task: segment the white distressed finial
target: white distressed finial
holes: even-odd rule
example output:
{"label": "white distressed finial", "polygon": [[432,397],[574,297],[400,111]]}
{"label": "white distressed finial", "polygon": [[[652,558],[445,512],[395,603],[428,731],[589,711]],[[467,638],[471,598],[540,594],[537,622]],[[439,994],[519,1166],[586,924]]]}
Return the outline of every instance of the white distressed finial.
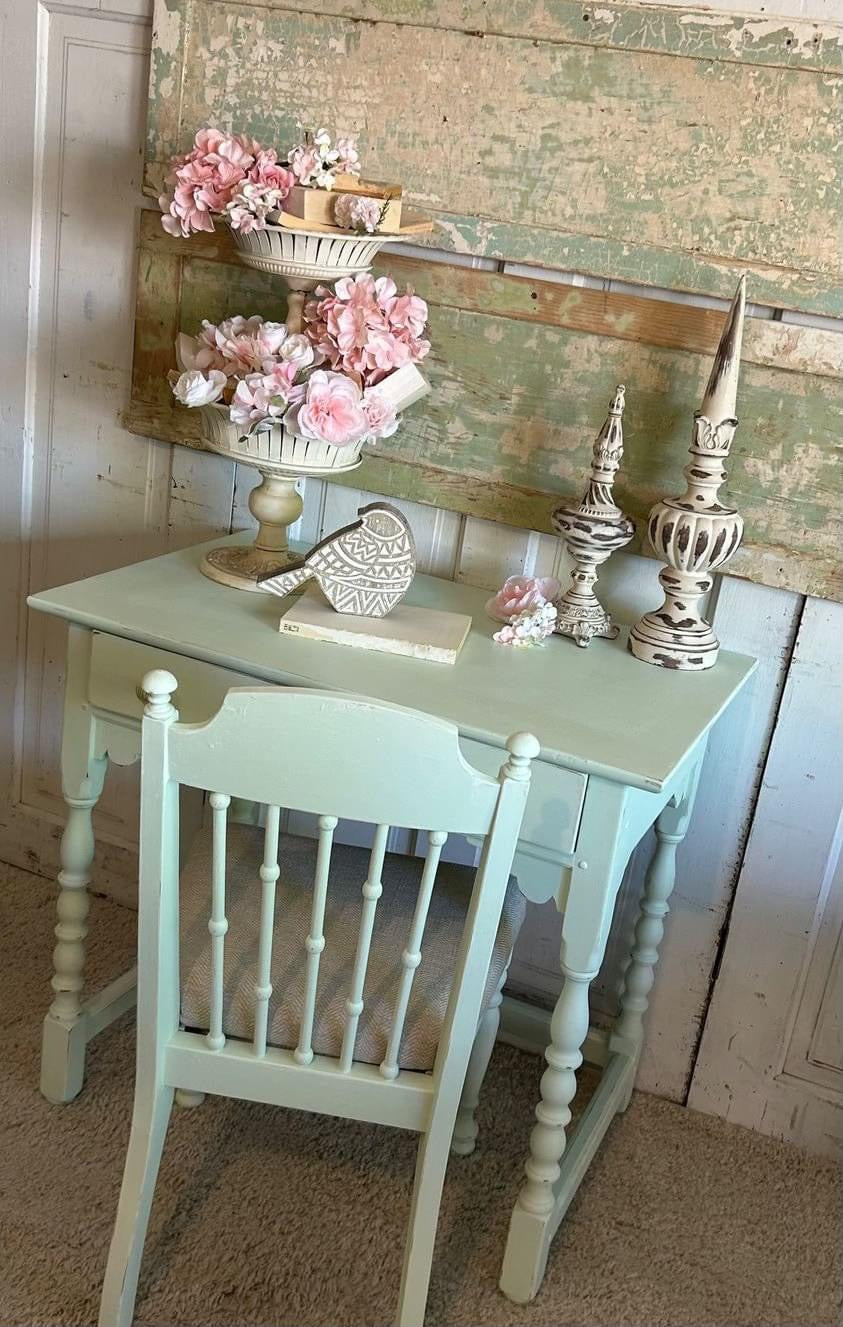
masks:
{"label": "white distressed finial", "polygon": [[156,669],[144,675],[141,688],[146,700],[144,711],[145,716],[161,720],[177,717],[177,712],[170,701],[178,686],[177,679],[168,670]]}
{"label": "white distressed finial", "polygon": [[683,468],[688,487],[682,496],[660,500],[650,511],[647,532],[653,550],[668,563],[658,576],[666,598],[660,608],[645,614],[631,629],[627,647],[636,658],[659,667],[700,672],[715,665],[720,645],[712,626],[702,616],[701,603],[714,584],[710,573],[723,566],[736,551],[743,536],[743,518],[721,500],[719,491],[726,478],[726,465],[737,426],[736,405],[745,305],[745,276],[741,277],[717,350],[700,410],[695,413],[689,463]]}
{"label": "white distressed finial", "polygon": [[737,395],[745,312],[746,278],[745,274],[740,278],[719,343],[703,398],[699,413],[710,421],[715,429],[722,421],[736,419]]}
{"label": "white distressed finial", "polygon": [[613,552],[625,546],[633,537],[635,525],[614,502],[613,486],[623,453],[623,431],[622,418],[625,400],[625,385],[617,384],[608,413],[594,444],[587,488],[581,502],[575,506],[563,505],[555,509],[551,516],[553,527],[564,539],[566,550],[574,563],[569,587],[557,604],[556,633],[571,637],[579,647],[586,647],[594,636],[615,639],[620,630],[594,593],[599,569]]}

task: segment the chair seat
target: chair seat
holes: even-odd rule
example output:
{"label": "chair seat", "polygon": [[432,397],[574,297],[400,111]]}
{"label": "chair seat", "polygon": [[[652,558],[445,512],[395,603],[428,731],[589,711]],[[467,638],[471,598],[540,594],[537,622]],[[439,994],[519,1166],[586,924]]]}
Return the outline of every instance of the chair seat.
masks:
{"label": "chair seat", "polygon": [[[474,869],[442,862],[438,872],[422,944],[422,960],[416,972],[399,1055],[401,1068],[425,1072],[433,1068],[474,878]],[[310,927],[316,852],[315,840],[283,834],[279,854],[280,876],[277,884],[271,982],[273,990],[268,1013],[268,1043],[291,1050],[297,1044],[305,990],[306,940]],[[422,872],[422,859],[387,854],[382,874],[383,892],[377,907],[354,1060],[379,1064],[385,1055],[401,970],[401,954],[407,943]],[[264,832],[252,826],[230,825],[227,844],[226,914],[230,925],[225,940],[223,1028],[227,1036],[250,1041],[253,1035],[259,928],[260,870]],[[321,956],[312,1047],[317,1054],[339,1057],[362,908],[361,890],[368,872],[369,850],[337,844],[333,848],[324,926],[325,946]],[[180,879],[182,1023],[186,1028],[205,1030],[209,1027],[211,943],[207,928],[211,897],[211,838],[202,832],[193,845]],[[526,902],[510,876],[484,995],[484,1008],[498,987],[524,916]]]}

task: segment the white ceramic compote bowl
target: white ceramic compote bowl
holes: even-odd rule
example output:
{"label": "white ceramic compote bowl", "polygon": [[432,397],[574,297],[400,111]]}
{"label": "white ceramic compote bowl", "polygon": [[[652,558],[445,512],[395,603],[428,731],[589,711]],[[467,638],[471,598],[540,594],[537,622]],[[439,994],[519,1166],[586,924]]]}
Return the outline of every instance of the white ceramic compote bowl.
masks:
{"label": "white ceramic compote bowl", "polygon": [[[223,584],[245,590],[259,590],[259,578],[269,572],[281,570],[299,558],[288,547],[288,528],[299,519],[304,507],[295,482],[309,476],[325,478],[355,470],[361,463],[362,442],[342,447],[298,437],[280,423],[246,436],[230,419],[227,406],[213,405],[201,407],[201,433],[207,448],[242,465],[255,467],[263,478],[251,493],[247,504],[259,527],[253,545],[212,548],[203,558],[200,569],[208,577]],[[379,248],[400,238],[394,235],[364,235],[311,231],[267,224],[266,229],[245,234],[232,230],[238,256],[246,265],[281,276],[288,288],[286,327],[292,333],[302,332],[304,297],[318,285],[369,271]]]}

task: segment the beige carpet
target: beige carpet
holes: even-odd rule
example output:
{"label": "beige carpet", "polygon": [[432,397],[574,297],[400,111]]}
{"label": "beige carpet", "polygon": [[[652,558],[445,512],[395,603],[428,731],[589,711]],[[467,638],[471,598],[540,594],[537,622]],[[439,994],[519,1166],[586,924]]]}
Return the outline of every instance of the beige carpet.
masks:
{"label": "beige carpet", "polygon": [[[502,1047],[494,1056],[481,1116],[481,1148],[470,1160],[450,1162],[428,1308],[427,1324],[689,1324],[831,1324],[838,1321],[840,1288],[840,1193],[837,1169],[773,1141],[641,1094],[616,1122],[552,1248],[545,1285],[532,1306],[512,1306],[495,1289],[509,1212],[518,1184],[539,1073],[537,1060]],[[141,1277],[137,1321],[142,1324],[374,1325],[392,1321],[415,1143],[403,1133],[214,1099],[195,1112],[177,1111],[168,1137]],[[70,1107],[50,1107],[36,1092],[38,1044],[51,944],[53,887],[35,876],[0,867],[0,1325],[93,1324],[115,1207],[130,1116],[133,1051],[130,1019],[106,1031],[91,1048],[87,1089]],[[133,946],[134,914],[97,900],[90,975],[98,983],[127,966]]]}

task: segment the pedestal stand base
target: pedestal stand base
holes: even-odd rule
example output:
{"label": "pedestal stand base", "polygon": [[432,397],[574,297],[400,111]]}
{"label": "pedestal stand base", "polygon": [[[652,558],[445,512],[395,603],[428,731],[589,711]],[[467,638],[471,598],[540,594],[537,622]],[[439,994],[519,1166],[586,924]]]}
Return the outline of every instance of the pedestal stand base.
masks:
{"label": "pedestal stand base", "polygon": [[205,576],[221,584],[238,589],[260,592],[259,578],[267,573],[281,571],[301,559],[288,550],[267,551],[251,545],[244,547],[222,547],[211,549],[200,562],[200,569]]}
{"label": "pedestal stand base", "polygon": [[595,598],[592,605],[576,605],[563,601],[557,606],[558,614],[555,633],[571,637],[579,647],[586,648],[592,638],[615,639],[619,633],[619,627],[613,623],[609,615]]}

